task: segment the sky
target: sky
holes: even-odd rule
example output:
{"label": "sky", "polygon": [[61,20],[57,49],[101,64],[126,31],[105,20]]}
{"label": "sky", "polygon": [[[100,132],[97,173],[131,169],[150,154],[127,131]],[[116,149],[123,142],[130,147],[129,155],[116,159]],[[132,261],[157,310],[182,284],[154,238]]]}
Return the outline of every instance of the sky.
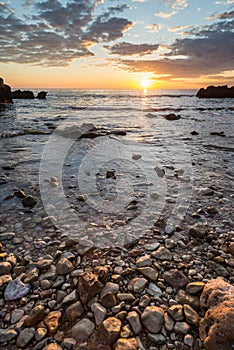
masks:
{"label": "sky", "polygon": [[164,89],[194,89],[211,85],[234,85],[234,0],[68,0],[0,0],[0,76],[13,88],[44,88],[139,89],[143,88]]}

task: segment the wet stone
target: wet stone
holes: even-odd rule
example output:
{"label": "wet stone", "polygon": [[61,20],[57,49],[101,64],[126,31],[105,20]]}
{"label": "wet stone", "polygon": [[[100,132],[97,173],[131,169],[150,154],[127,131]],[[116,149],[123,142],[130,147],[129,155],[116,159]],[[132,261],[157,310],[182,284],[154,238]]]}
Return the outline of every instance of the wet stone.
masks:
{"label": "wet stone", "polygon": [[8,284],[6,288],[4,293],[4,297],[6,301],[11,300],[16,300],[21,298],[29,293],[31,286],[30,288],[30,284],[24,284],[20,279],[16,278]]}
{"label": "wet stone", "polygon": [[155,306],[147,306],[141,316],[141,319],[143,324],[149,332],[154,333],[158,333],[161,329],[163,325],[164,313],[163,309],[159,307]]}
{"label": "wet stone", "polygon": [[43,305],[36,305],[30,312],[28,316],[27,317],[24,322],[26,326],[31,327],[36,325],[44,319],[45,311],[45,309]]}
{"label": "wet stone", "polygon": [[102,283],[98,280],[98,277],[94,274],[90,272],[85,272],[79,276],[78,283],[78,291],[81,300],[84,304],[101,291],[103,287]]}
{"label": "wet stone", "polygon": [[152,256],[156,258],[157,259],[162,260],[166,260],[171,261],[172,259],[172,254],[169,249],[168,249],[165,247],[162,246],[157,249],[157,250],[152,253]]}
{"label": "wet stone", "polygon": [[94,303],[93,305],[92,303],[91,309],[94,314],[95,322],[97,326],[101,324],[104,320],[106,316],[107,312],[106,308],[101,305],[98,303]]}
{"label": "wet stone", "polygon": [[183,306],[179,304],[175,304],[177,305],[171,305],[173,306],[169,307],[167,311],[170,316],[176,321],[182,321],[184,317],[183,310]]}
{"label": "wet stone", "polygon": [[11,314],[11,324],[15,324],[17,322],[22,318],[24,314],[24,310],[22,309],[15,309],[17,310],[13,310]]}
{"label": "wet stone", "polygon": [[134,292],[139,293],[143,291],[145,287],[148,282],[145,278],[141,278],[137,277],[133,279],[129,282],[128,287],[129,291],[133,291]]}
{"label": "wet stone", "polygon": [[8,342],[17,337],[18,335],[18,333],[13,329],[0,329],[0,343],[3,343]]}
{"label": "wet stone", "polygon": [[7,274],[11,271],[12,267],[12,265],[8,262],[0,262],[0,275],[4,275]]}
{"label": "wet stone", "polygon": [[19,348],[23,348],[34,338],[35,330],[34,328],[26,328],[22,330],[19,335],[16,343]]}
{"label": "wet stone", "polygon": [[51,311],[46,317],[44,321],[45,324],[51,334],[54,334],[57,330],[59,326],[59,321],[62,315],[60,311]]}
{"label": "wet stone", "polygon": [[189,332],[190,328],[190,326],[185,322],[176,322],[174,329],[176,333],[185,335],[186,334]]}
{"label": "wet stone", "polygon": [[69,321],[73,321],[73,322],[77,320],[77,319],[81,317],[84,312],[84,309],[80,301],[78,301],[68,306],[65,311],[66,316]]}
{"label": "wet stone", "polygon": [[60,275],[65,275],[71,272],[74,268],[73,264],[66,258],[63,258],[59,260],[56,266],[56,272]]}
{"label": "wet stone", "polygon": [[127,319],[132,329],[134,334],[136,334],[136,335],[140,333],[142,329],[142,324],[141,326],[140,318],[137,312],[133,311],[131,313],[130,311],[127,317]]}
{"label": "wet stone", "polygon": [[100,326],[98,331],[100,335],[109,345],[113,345],[115,343],[119,336],[121,330],[121,326],[122,324],[120,320],[114,317],[110,317],[105,320],[104,320]]}
{"label": "wet stone", "polygon": [[71,334],[74,339],[79,343],[81,343],[87,340],[94,330],[95,328],[95,324],[88,319],[86,318],[84,318],[73,326],[71,330]]}
{"label": "wet stone", "polygon": [[174,270],[172,270],[164,272],[163,277],[166,282],[174,288],[178,289],[183,288],[187,283],[188,285],[189,280],[182,272],[176,269]]}
{"label": "wet stone", "polygon": [[127,339],[123,338],[119,338],[116,343],[115,348],[115,350],[137,350],[139,349],[138,342],[136,338],[129,338]]}

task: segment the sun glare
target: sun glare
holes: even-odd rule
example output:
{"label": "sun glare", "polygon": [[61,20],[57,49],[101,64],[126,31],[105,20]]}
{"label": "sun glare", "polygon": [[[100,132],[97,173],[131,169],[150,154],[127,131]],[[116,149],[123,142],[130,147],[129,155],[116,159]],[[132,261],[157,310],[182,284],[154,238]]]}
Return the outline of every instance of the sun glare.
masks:
{"label": "sun glare", "polygon": [[140,83],[141,87],[145,89],[149,88],[152,83],[153,82],[149,79],[142,79]]}

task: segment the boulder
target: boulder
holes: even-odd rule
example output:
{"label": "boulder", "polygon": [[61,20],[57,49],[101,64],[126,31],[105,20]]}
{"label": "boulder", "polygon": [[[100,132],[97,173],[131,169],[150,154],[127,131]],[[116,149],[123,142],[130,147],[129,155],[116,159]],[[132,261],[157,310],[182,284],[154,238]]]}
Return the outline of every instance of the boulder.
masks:
{"label": "boulder", "polygon": [[38,93],[36,97],[36,98],[41,99],[46,99],[47,92],[43,91],[42,91]]}
{"label": "boulder", "polygon": [[206,89],[202,88],[197,92],[196,96],[200,98],[234,98],[234,86],[228,88],[227,84],[223,86],[216,86],[218,87],[212,86],[208,86]]}
{"label": "boulder", "polygon": [[8,85],[4,84],[4,81],[1,77],[0,79],[0,104],[14,103],[13,102],[11,92],[11,87]]}
{"label": "boulder", "polygon": [[20,91],[22,90],[16,90],[12,92],[12,98],[15,99],[34,99],[35,97],[33,92],[28,90]]}
{"label": "boulder", "polygon": [[201,340],[204,342],[204,345],[207,350],[232,350],[234,347],[234,287],[220,278],[218,278],[210,281],[206,284],[201,295],[200,300],[201,307],[205,315],[200,321],[199,330]]}

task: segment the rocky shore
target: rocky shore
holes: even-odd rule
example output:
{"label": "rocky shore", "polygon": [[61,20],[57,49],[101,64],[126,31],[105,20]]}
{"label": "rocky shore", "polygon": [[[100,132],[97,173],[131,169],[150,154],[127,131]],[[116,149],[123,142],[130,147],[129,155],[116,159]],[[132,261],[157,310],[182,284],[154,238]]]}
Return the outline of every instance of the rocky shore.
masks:
{"label": "rocky shore", "polygon": [[[123,248],[117,246],[103,249],[97,249],[63,235],[58,239],[58,234],[49,217],[44,216],[42,207],[36,206],[34,212],[23,222],[15,222],[13,231],[9,231],[10,223],[1,221],[0,285],[1,325],[0,336],[1,348],[14,349],[35,349],[54,350],[67,349],[132,350],[143,349],[147,350],[188,349],[232,350],[234,342],[233,334],[234,300],[233,276],[234,266],[234,241],[232,233],[220,234],[211,227],[197,224],[191,226],[186,230],[179,226],[170,227],[157,223],[151,233]],[[206,215],[213,217],[218,214],[214,207],[207,207]],[[34,234],[24,237],[23,229],[26,224]],[[43,231],[42,238],[36,238],[40,227]],[[207,190],[203,193],[206,197],[213,194]]]}

